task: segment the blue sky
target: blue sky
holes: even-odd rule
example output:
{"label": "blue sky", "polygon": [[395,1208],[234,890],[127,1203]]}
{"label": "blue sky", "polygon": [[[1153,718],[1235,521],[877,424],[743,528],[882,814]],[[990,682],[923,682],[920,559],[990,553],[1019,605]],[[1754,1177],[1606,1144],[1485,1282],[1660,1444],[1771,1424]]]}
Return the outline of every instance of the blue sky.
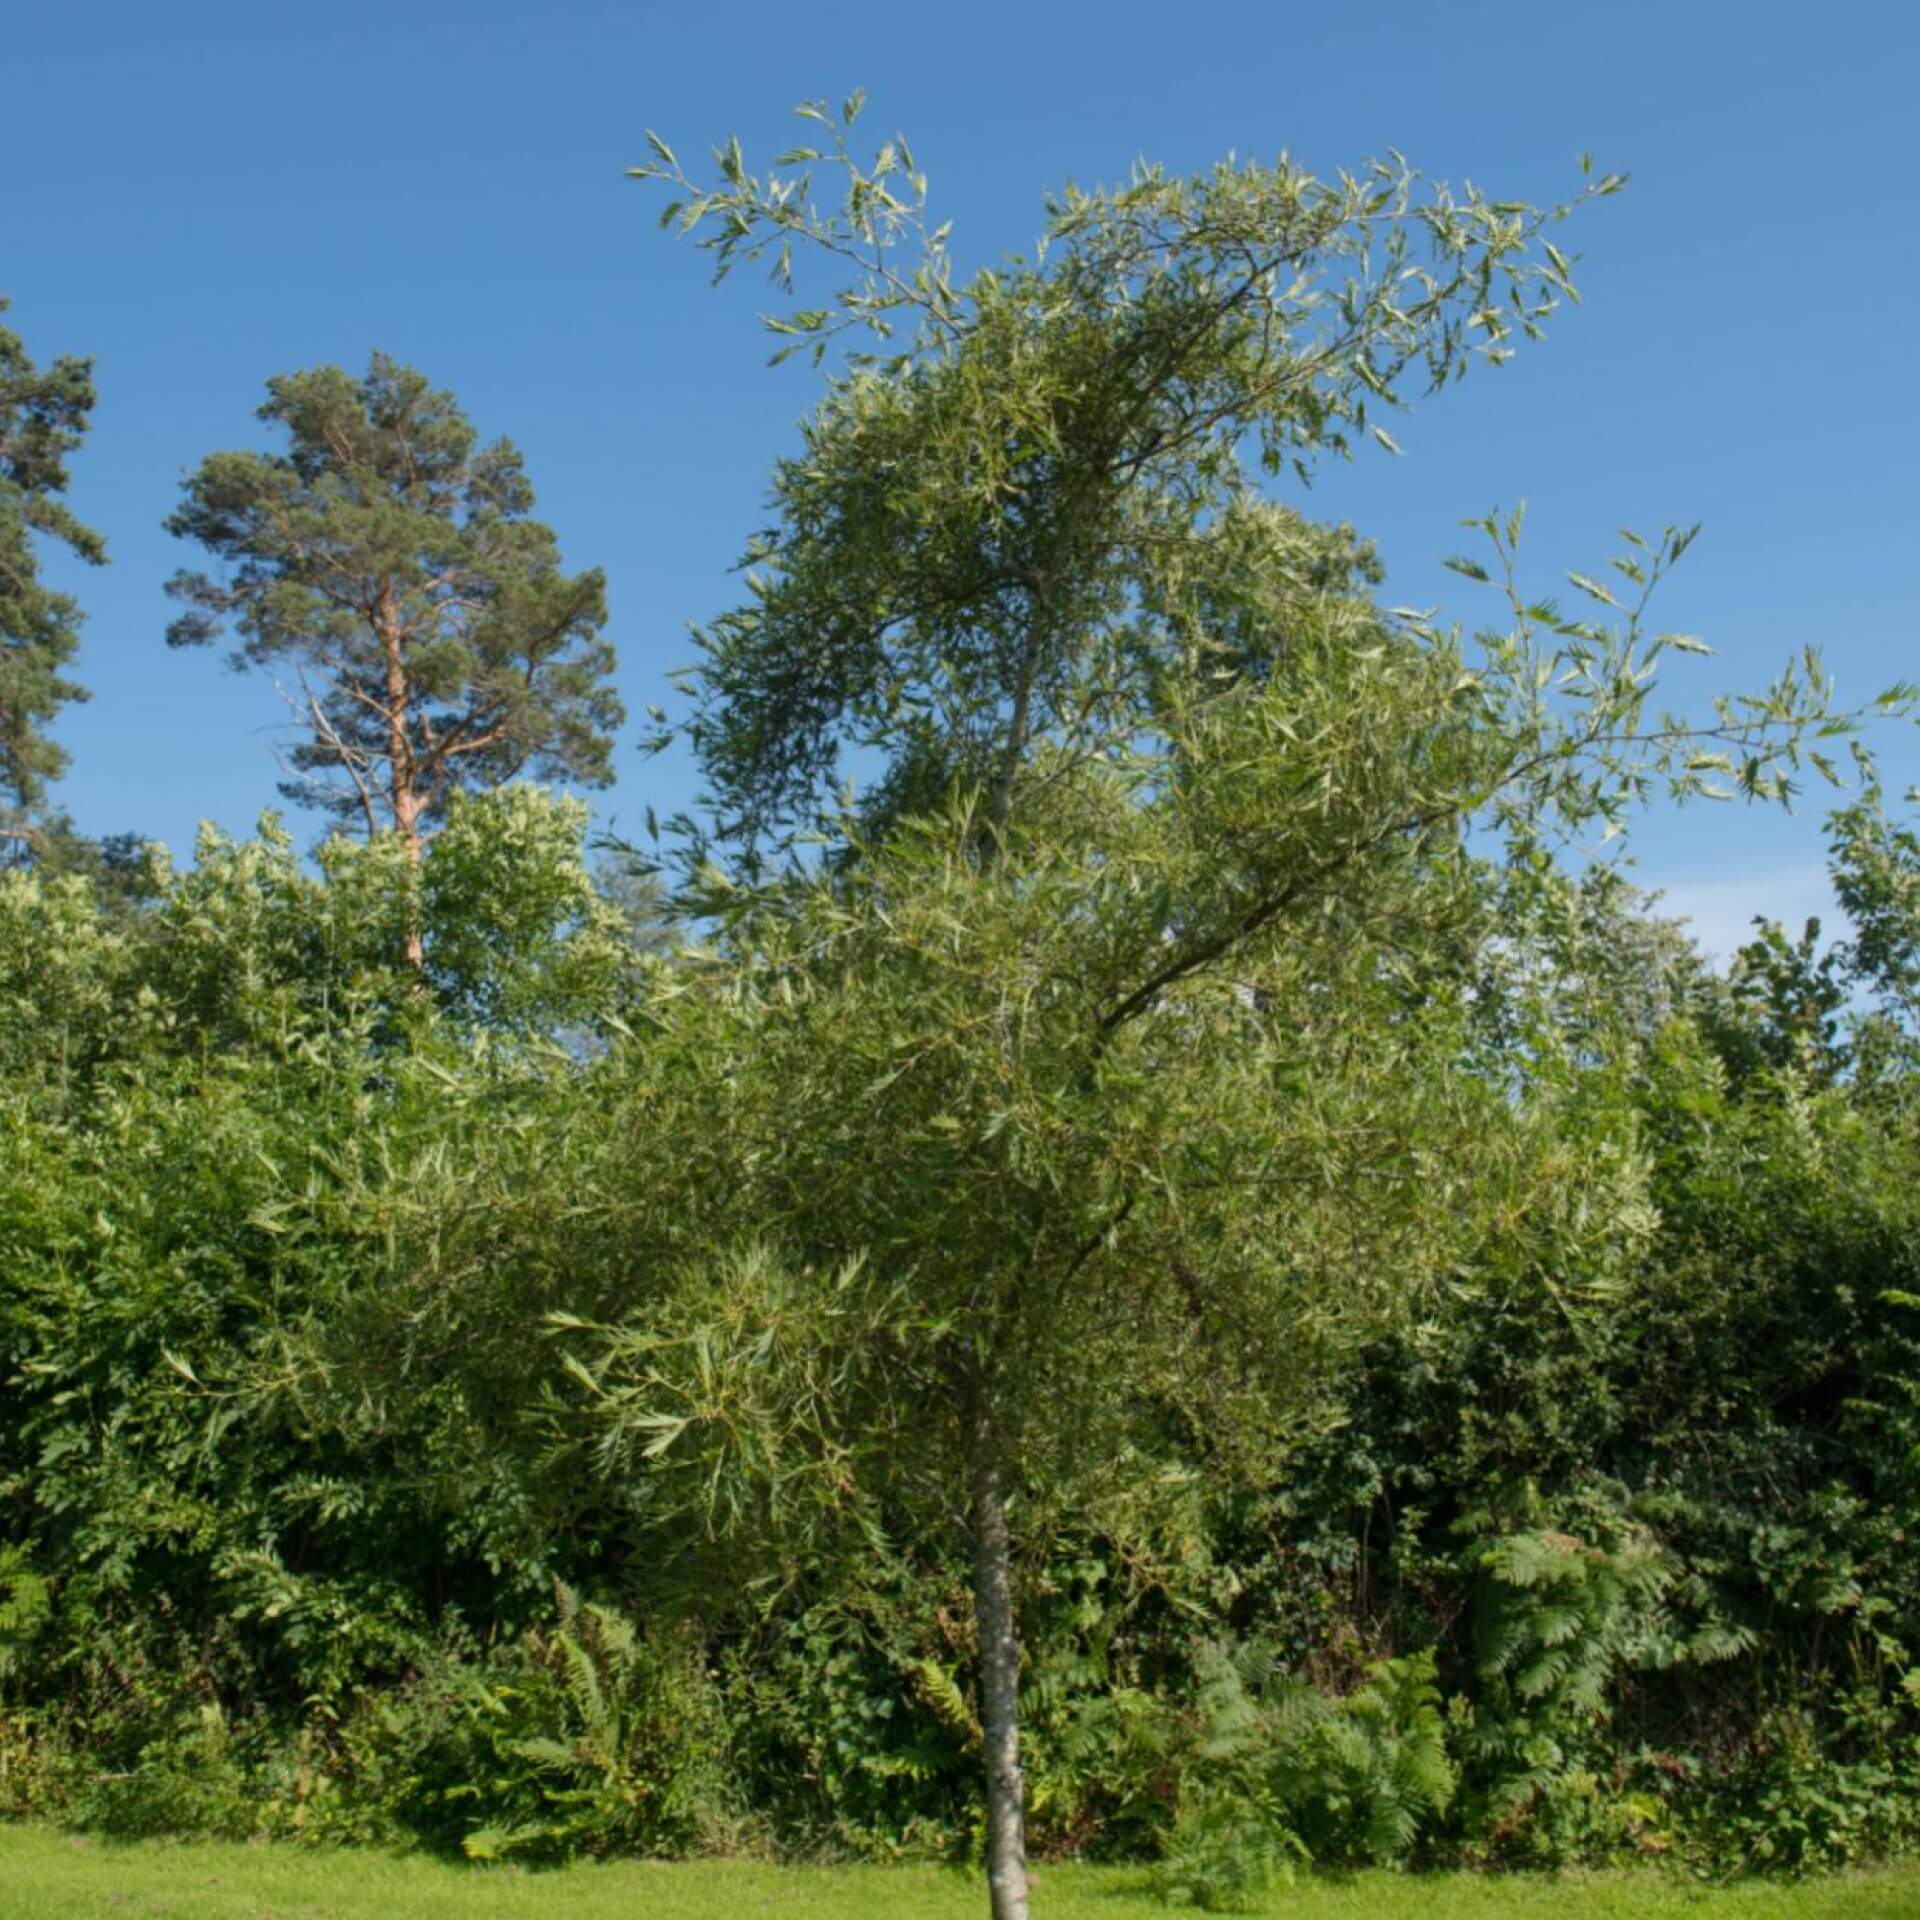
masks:
{"label": "blue sky", "polygon": [[[964,260],[1027,246],[1047,184],[1114,181],[1138,154],[1197,170],[1230,148],[1331,170],[1395,145],[1428,172],[1533,200],[1571,190],[1583,148],[1634,182],[1572,230],[1585,300],[1543,346],[1394,423],[1405,452],[1324,472],[1305,508],[1356,523],[1382,546],[1392,599],[1477,620],[1492,611],[1441,565],[1463,516],[1526,497],[1533,576],[1543,589],[1605,560],[1617,526],[1706,523],[1664,598],[1663,624],[1702,634],[1720,651],[1673,683],[1676,696],[1765,679],[1792,649],[1817,642],[1851,697],[1913,672],[1920,237],[1909,181],[1920,8],[1891,4],[1533,6],[1013,5],[687,9],[591,0],[175,5],[70,3],[15,10],[0,46],[10,154],[0,200],[0,290],[35,356],[93,354],[102,400],[71,498],[111,544],[110,570],[57,570],[91,613],[78,673],[96,695],[60,725],[75,762],[60,796],[87,831],[139,828],[185,850],[203,816],[243,831],[273,795],[283,709],[265,677],[230,675],[215,652],[169,654],[162,581],[192,556],[159,532],[185,470],[213,448],[247,443],[270,374],[389,350],[457,392],[482,432],[516,438],[570,563],[607,568],[624,697],[637,716],[689,653],[685,629],[732,598],[729,569],[813,387],[799,363],[769,372],[753,284],[708,289],[701,258],[656,232],[649,190],[622,178],[654,125],[685,154],[736,130],[762,159],[788,141],[795,100],[866,87],[874,129],[907,131]],[[1754,911],[1797,917],[1823,903],[1818,796],[1797,819],[1715,807],[1652,815],[1634,834],[1641,870],[1724,951]],[[627,828],[690,797],[690,769],[624,748],[600,814]],[[1877,737],[1894,791],[1920,777],[1911,726]]]}

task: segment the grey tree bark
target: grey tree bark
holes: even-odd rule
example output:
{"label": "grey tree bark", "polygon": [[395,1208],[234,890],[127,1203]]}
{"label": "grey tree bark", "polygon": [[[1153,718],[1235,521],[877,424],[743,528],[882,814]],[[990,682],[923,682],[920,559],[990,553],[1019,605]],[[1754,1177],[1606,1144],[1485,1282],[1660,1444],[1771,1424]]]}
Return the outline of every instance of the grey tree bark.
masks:
{"label": "grey tree bark", "polygon": [[1012,1601],[1010,1540],[1005,1503],[1004,1470],[988,1390],[976,1385],[971,1412],[972,1517],[975,1615],[979,1646],[986,1780],[987,1860],[992,1920],[1028,1920],[1029,1906],[1024,1817],[1024,1781],[1020,1765],[1017,1697],[1020,1651]]}

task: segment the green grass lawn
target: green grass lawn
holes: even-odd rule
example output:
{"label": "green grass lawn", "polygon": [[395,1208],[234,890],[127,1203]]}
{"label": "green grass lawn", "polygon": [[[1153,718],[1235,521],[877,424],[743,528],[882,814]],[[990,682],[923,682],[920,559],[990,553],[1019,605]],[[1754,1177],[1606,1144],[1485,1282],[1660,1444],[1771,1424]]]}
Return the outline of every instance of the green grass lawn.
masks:
{"label": "green grass lawn", "polygon": [[[0,1915],[6,1920],[454,1920],[742,1920],[765,1914],[819,1920],[871,1915],[913,1920],[975,1920],[986,1911],[982,1884],[936,1869],[817,1869],[724,1862],[665,1865],[626,1863],[542,1873],[281,1846],[126,1845],[34,1828],[0,1827]],[[1920,1867],[1808,1884],[1707,1889],[1653,1875],[1617,1874],[1556,1878],[1368,1875],[1346,1882],[1308,1882],[1274,1896],[1272,1911],[1291,1920],[1375,1920],[1379,1915],[1434,1920],[1519,1916],[1574,1920],[1700,1915],[1705,1919],[1916,1920],[1920,1915]],[[1147,1894],[1138,1871],[1041,1868],[1035,1883],[1036,1920],[1143,1920],[1168,1912]]]}

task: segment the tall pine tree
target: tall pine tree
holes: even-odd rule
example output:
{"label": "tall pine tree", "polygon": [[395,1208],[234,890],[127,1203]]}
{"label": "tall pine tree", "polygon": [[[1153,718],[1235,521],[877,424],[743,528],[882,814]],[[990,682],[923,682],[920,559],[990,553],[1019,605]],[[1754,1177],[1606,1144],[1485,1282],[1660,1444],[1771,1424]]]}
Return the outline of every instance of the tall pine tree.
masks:
{"label": "tall pine tree", "polygon": [[64,771],[68,758],[46,729],[63,704],[87,698],[86,690],[62,672],[77,649],[83,614],[72,596],[49,588],[40,577],[38,542],[57,541],[90,565],[106,561],[104,542],[65,505],[68,458],[82,442],[95,401],[90,361],[65,355],[43,370],[36,367],[16,334],[0,326],[0,859],[31,857],[50,829],[43,815],[47,785]]}
{"label": "tall pine tree", "polygon": [[362,379],[329,366],[273,378],[258,417],[285,430],[286,451],[213,453],[184,483],[184,500],[165,525],[224,562],[222,577],[183,570],[168,588],[186,607],[167,632],[173,647],[210,642],[230,620],[239,640],[234,666],[283,668],[305,732],[283,792],[376,834],[397,831],[413,858],[454,791],[495,786],[524,773],[595,786],[610,781],[610,734],[624,714],[609,681],[613,666],[602,572],[563,573],[554,531],[531,516],[535,498],[518,450],[505,439],[483,445],[452,395],[380,353]]}

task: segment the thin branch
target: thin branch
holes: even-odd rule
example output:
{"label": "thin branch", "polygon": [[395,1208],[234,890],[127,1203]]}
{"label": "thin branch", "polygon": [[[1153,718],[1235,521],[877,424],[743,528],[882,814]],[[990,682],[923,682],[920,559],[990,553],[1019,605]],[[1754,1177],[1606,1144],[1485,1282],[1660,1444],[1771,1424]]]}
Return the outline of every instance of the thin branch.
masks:
{"label": "thin branch", "polygon": [[1233,926],[1168,961],[1098,1021],[1094,1051],[1099,1052],[1120,1027],[1146,1009],[1165,990],[1229,954],[1364,855],[1398,837],[1417,833],[1468,810],[1463,803],[1450,803],[1399,819],[1348,846],[1335,858],[1318,863],[1284,887],[1261,900]]}
{"label": "thin branch", "polygon": [[348,774],[358,794],[366,820],[369,840],[377,839],[380,830],[375,801],[355,759],[371,767],[372,756],[349,745],[334,726],[301,670],[299,680],[316,733]]}

